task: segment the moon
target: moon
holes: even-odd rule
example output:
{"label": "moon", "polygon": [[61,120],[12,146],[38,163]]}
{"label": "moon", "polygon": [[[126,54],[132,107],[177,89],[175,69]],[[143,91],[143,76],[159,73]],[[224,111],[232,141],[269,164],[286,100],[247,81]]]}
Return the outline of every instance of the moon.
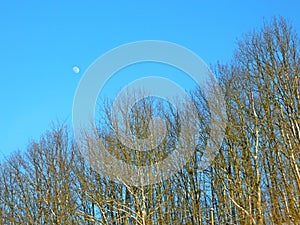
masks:
{"label": "moon", "polygon": [[78,66],[74,66],[72,69],[74,73],[78,74],[80,71],[79,67]]}

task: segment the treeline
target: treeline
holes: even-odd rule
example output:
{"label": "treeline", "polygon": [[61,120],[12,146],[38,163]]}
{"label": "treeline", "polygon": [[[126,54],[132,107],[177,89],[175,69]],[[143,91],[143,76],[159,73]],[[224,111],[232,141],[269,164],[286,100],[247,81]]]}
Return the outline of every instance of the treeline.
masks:
{"label": "treeline", "polygon": [[[160,181],[154,184],[136,187],[120,180],[114,181],[96,172],[80,153],[67,127],[59,126],[46,133],[39,141],[30,143],[26,151],[21,153],[14,153],[0,164],[0,224],[83,224],[150,225],[154,224],[191,225],[197,224],[236,225],[300,224],[300,79],[300,57],[299,52],[300,42],[293,28],[283,18],[277,18],[266,24],[261,29],[247,34],[239,43],[232,61],[226,65],[217,65],[214,71],[225,94],[226,108],[228,120],[223,143],[215,159],[209,167],[202,171],[201,160],[210,132],[209,126],[210,118],[209,108],[201,90],[193,91],[192,96],[199,112],[198,118],[192,118],[199,127],[199,143],[191,160],[169,179]],[[109,102],[104,107],[107,117],[99,122],[98,134],[108,150],[120,160],[140,166],[155,163],[170,153],[179,138],[188,137],[188,132],[181,134],[180,125],[176,112],[171,106],[152,99],[147,99],[139,102],[131,112],[130,116],[131,128],[139,137],[148,137],[149,117],[160,116],[165,121],[168,133],[158,147],[149,153],[142,151],[132,151],[120,143],[112,127]]]}

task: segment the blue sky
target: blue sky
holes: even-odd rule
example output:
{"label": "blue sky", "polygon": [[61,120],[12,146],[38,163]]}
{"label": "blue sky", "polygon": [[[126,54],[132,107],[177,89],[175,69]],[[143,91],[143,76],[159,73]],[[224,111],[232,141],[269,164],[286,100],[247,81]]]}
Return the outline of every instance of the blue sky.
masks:
{"label": "blue sky", "polygon": [[[71,123],[73,98],[78,84],[83,73],[95,59],[109,50],[125,43],[142,40],[163,40],[177,43],[190,49],[196,53],[208,64],[214,64],[218,61],[223,62],[229,61],[236,46],[237,38],[241,38],[244,33],[261,26],[264,20],[272,17],[281,15],[289,20],[300,34],[300,3],[296,1],[257,1],[207,1],[160,1],[156,0],[148,1],[77,1],[21,1],[11,0],[0,2],[0,96],[1,100],[0,121],[0,157],[18,149],[24,150],[30,139],[39,139],[40,135],[50,128],[53,121]],[[76,75],[72,70],[73,65],[78,65],[82,71]]]}

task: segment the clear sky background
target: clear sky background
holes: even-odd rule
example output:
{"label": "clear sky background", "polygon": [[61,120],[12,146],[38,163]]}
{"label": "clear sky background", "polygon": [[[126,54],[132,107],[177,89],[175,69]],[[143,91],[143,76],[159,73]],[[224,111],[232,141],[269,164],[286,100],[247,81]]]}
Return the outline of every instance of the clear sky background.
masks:
{"label": "clear sky background", "polygon": [[[46,130],[50,129],[51,123],[58,121],[71,124],[73,97],[81,77],[92,62],[107,51],[125,43],[142,40],[163,40],[177,43],[190,49],[196,53],[208,64],[214,64],[218,61],[223,62],[229,61],[236,46],[237,39],[242,38],[243,34],[261,26],[264,20],[268,20],[274,16],[283,16],[291,22],[296,30],[300,35],[300,1],[259,0],[239,1],[196,0],[192,1],[166,0],[136,1],[89,1],[69,0],[35,1],[31,0],[25,1],[8,0],[0,2],[0,97],[1,101],[0,116],[0,157],[18,149],[24,150],[31,139],[38,139]],[[75,64],[82,70],[77,74],[71,70]]]}

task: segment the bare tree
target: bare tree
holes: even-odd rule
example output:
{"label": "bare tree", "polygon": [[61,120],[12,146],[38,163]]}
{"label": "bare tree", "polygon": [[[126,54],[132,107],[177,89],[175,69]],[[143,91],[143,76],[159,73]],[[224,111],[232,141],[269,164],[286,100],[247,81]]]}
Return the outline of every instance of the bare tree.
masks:
{"label": "bare tree", "polygon": [[229,217],[224,214],[222,221],[227,221],[234,224],[265,224],[267,220],[275,224],[280,224],[287,221],[297,221],[299,217],[299,79],[299,41],[292,29],[281,17],[273,20],[270,24],[266,24],[261,31],[250,33],[240,44],[232,64],[228,66],[219,66],[219,72],[223,79],[228,105],[229,124],[228,126],[226,143],[216,165],[218,177],[217,181],[222,183],[222,190],[218,190],[218,198],[226,207]]}

